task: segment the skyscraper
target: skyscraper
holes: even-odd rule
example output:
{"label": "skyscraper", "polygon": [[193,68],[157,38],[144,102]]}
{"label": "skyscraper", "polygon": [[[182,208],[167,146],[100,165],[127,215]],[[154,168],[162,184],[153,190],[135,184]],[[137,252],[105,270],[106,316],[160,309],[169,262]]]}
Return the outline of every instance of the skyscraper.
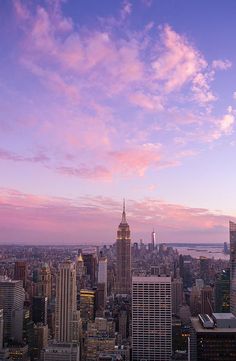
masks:
{"label": "skyscraper", "polygon": [[117,259],[116,292],[118,294],[131,294],[131,247],[130,230],[126,218],[125,206],[125,202],[123,202],[123,210],[121,223],[119,225],[117,233],[116,249],[117,255]]}
{"label": "skyscraper", "polygon": [[178,314],[180,306],[182,305],[183,301],[183,283],[182,278],[177,278],[172,281],[172,313],[174,314]]}
{"label": "skyscraper", "polygon": [[152,250],[154,250],[156,246],[156,234],[154,230],[154,228],[151,235],[152,246]]}
{"label": "skyscraper", "polygon": [[86,253],[88,254],[83,254],[84,268],[85,266],[86,273],[89,278],[90,287],[92,288],[96,285],[97,281],[97,258],[96,254],[92,253]]}
{"label": "skyscraper", "polygon": [[229,222],[230,242],[230,310],[236,317],[236,223],[235,223],[231,221]]}
{"label": "skyscraper", "polygon": [[100,256],[98,266],[98,283],[104,283],[105,285],[106,290],[107,288],[107,257]]}
{"label": "skyscraper", "polygon": [[13,280],[6,278],[2,278],[0,281],[0,309],[3,309],[4,325],[4,338],[7,342],[7,340],[11,339],[17,342],[22,342],[23,326],[23,306],[24,302],[25,294],[23,287],[23,280]]}
{"label": "skyscraper", "polygon": [[27,265],[26,261],[21,261],[19,260],[15,262],[14,273],[14,280],[21,280],[23,281],[23,285],[24,289],[26,287],[27,275]]}
{"label": "skyscraper", "polygon": [[70,342],[75,341],[77,330],[76,332],[76,327],[79,327],[79,318],[77,319],[78,315],[76,298],[77,294],[76,285],[76,271],[74,265],[71,261],[67,261],[60,265],[59,272],[57,277],[56,290],[56,331],[56,340],[60,342]]}
{"label": "skyscraper", "polygon": [[47,297],[35,296],[32,299],[32,319],[35,324],[40,323],[41,323],[44,325],[48,324],[47,323],[47,306],[48,302]]}
{"label": "skyscraper", "polygon": [[171,277],[147,276],[134,276],[132,279],[132,347],[133,351],[132,356],[132,361],[138,361],[142,360],[149,361],[169,361],[172,350],[172,321],[171,298]]}

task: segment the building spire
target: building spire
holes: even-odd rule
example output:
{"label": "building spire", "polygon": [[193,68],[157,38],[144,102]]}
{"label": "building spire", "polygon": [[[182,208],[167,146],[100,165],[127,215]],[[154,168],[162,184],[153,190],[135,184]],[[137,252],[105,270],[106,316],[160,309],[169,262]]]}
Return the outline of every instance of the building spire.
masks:
{"label": "building spire", "polygon": [[122,224],[127,223],[126,218],[125,203],[125,199],[123,199],[123,206],[122,219],[121,223],[124,223]]}

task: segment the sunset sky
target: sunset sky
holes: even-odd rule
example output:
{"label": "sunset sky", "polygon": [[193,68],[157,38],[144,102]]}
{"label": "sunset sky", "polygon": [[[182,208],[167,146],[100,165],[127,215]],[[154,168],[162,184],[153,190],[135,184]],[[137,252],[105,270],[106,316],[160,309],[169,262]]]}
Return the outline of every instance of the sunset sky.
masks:
{"label": "sunset sky", "polygon": [[236,107],[236,1],[194,0],[135,0],[131,1],[107,0],[54,0],[36,1],[0,0],[0,243],[46,244],[113,243],[121,217],[122,199],[126,199],[127,217],[132,233],[132,242],[142,238],[147,243],[154,226],[159,242],[228,242],[228,220],[236,220],[236,146],[235,129]]}

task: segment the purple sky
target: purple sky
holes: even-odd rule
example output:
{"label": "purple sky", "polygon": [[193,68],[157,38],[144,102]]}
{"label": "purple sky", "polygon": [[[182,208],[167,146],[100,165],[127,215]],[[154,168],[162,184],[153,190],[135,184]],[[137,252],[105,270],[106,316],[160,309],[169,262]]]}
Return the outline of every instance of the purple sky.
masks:
{"label": "purple sky", "polygon": [[159,242],[222,242],[228,240],[228,220],[236,217],[235,127],[236,105],[235,0],[221,1],[157,0],[114,1],[106,0],[63,0],[27,1],[0,1],[0,243],[110,243],[114,241],[120,217],[123,197],[127,199],[127,217],[131,227],[133,242],[141,238],[148,242],[154,226]]}

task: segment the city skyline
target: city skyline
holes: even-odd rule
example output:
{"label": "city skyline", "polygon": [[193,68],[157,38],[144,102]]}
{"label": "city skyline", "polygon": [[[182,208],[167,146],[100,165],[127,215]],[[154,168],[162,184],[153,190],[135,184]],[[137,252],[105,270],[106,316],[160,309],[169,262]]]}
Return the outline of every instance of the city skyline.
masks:
{"label": "city skyline", "polygon": [[42,244],[95,244],[114,243],[124,196],[127,204],[127,214],[132,232],[132,242],[142,239],[146,242],[151,242],[151,232],[155,229],[158,242],[221,243],[229,241],[228,223],[236,220],[233,164],[235,151],[236,77],[235,67],[236,57],[232,44],[236,26],[234,18],[236,3],[232,0],[223,5],[212,0],[193,2],[185,0],[164,2],[148,0],[110,2],[106,0],[99,2],[93,0],[43,1],[34,2],[19,0],[0,3],[1,32],[0,93],[0,211],[1,243]]}

